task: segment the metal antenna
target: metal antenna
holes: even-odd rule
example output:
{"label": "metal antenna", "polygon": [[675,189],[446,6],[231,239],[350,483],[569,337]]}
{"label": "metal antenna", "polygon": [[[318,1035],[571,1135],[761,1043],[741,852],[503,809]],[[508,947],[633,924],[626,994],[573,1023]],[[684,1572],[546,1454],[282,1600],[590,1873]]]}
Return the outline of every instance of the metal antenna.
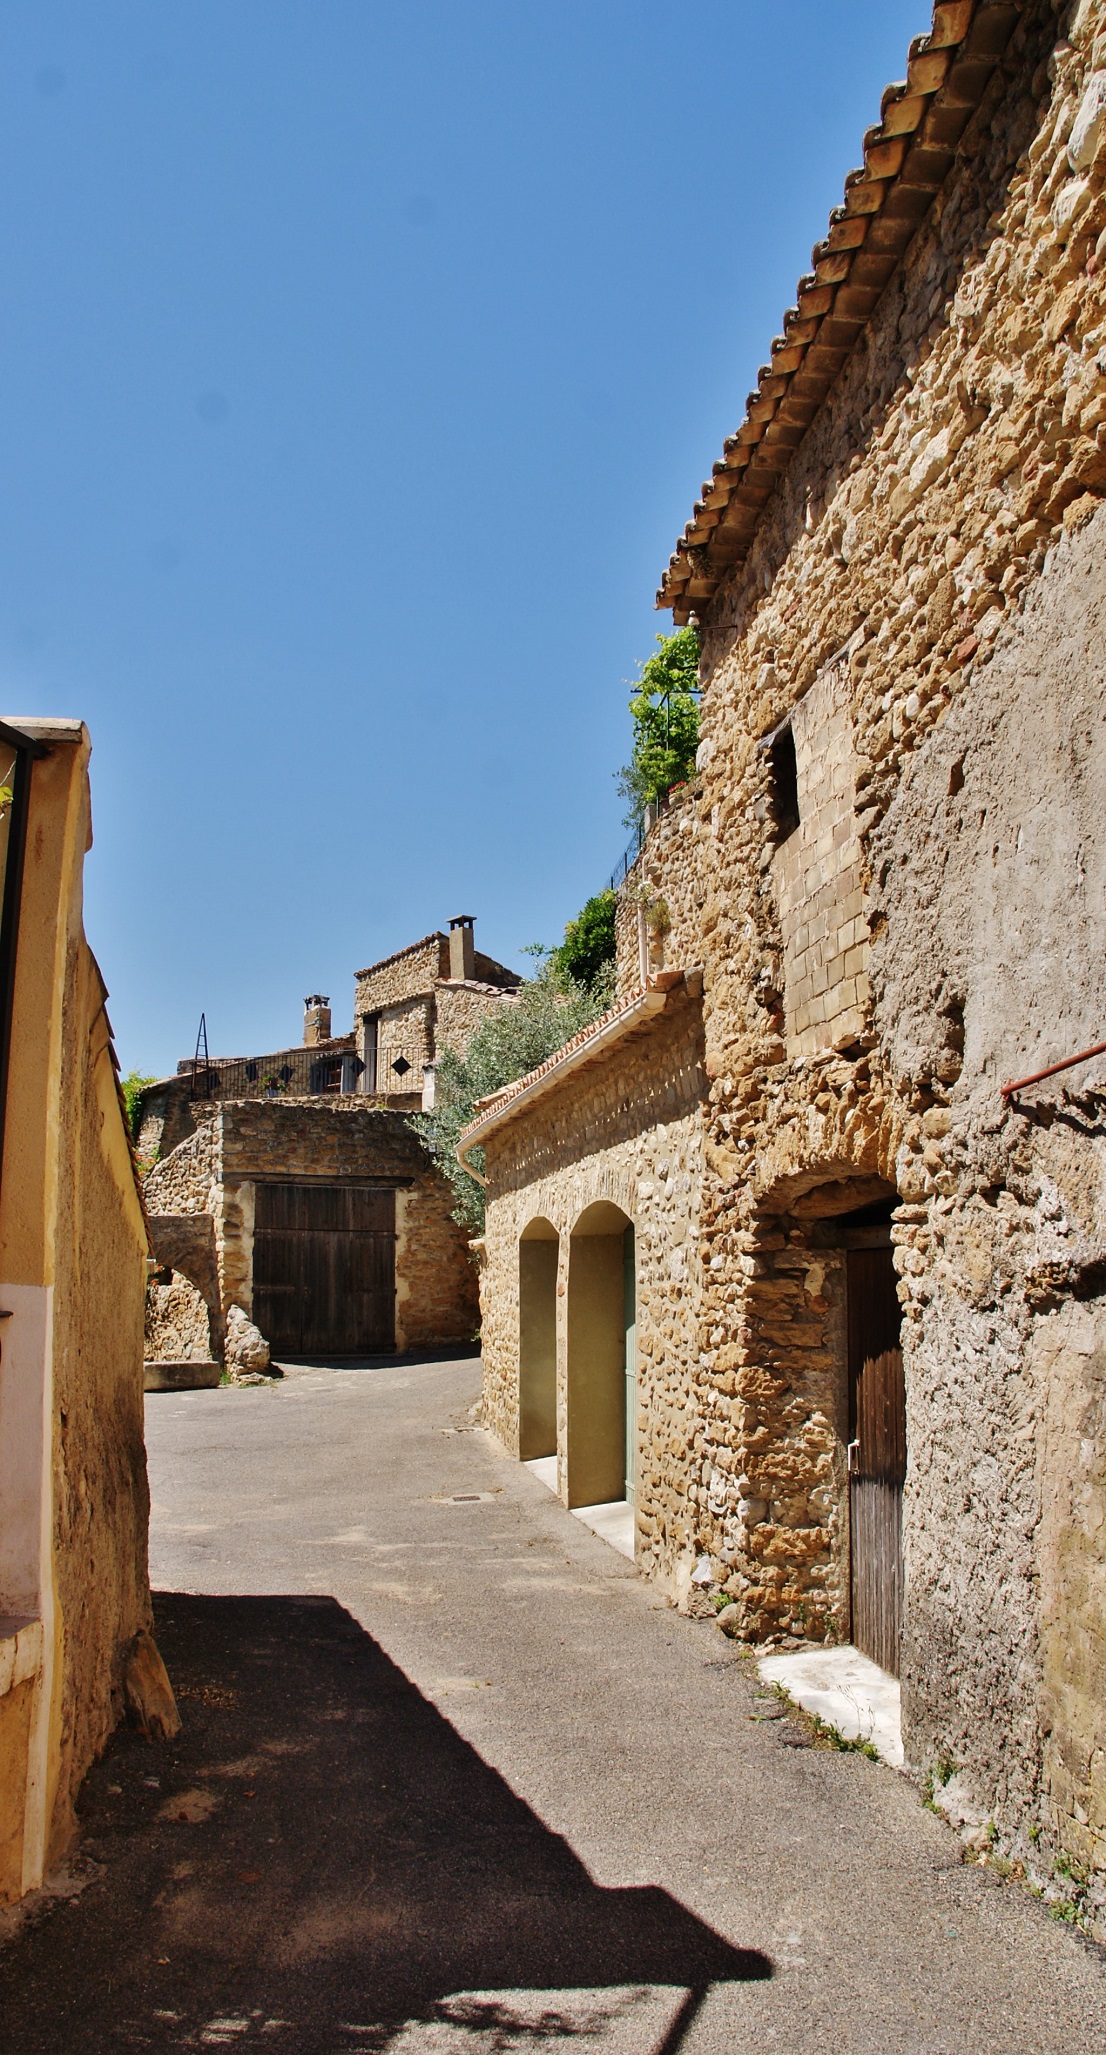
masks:
{"label": "metal antenna", "polygon": [[[191,1099],[196,1100],[202,1096],[199,1080],[202,1074],[203,1088],[207,1088],[210,1065],[205,1013],[201,1012],[195,1047],[192,1070]],[[200,1074],[200,1064],[201,1048],[203,1059],[203,1070]]]}

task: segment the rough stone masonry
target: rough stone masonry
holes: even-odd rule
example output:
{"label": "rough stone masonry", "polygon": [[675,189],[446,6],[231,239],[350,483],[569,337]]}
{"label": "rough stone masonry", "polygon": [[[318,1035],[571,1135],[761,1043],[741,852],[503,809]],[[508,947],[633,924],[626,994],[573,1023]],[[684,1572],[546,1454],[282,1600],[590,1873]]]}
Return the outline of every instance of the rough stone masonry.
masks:
{"label": "rough stone masonry", "polygon": [[[485,1114],[490,1199],[485,1297],[490,1412],[508,1441],[517,1428],[518,1234],[538,1211],[567,1239],[576,1205],[607,1184],[646,1247],[661,1234],[685,1254],[687,1283],[676,1306],[639,1279],[638,1559],[677,1596],[703,1558],[753,1640],[846,1638],[851,1630],[845,1260],[832,1220],[884,1200],[892,1209],[907,1399],[901,1668],[906,1755],[978,1834],[1030,1865],[1059,1861],[1092,1925],[1106,1900],[1106,1226],[1103,1064],[1078,1066],[1012,1099],[1000,1086],[1102,1041],[1106,1028],[1106,736],[1103,719],[1106,497],[1106,3],[941,3],[884,103],[736,433],[727,443],[666,576],[660,599],[704,633],[700,778],[652,831],[620,916],[620,998],[657,972],[657,949],[638,949],[637,911],[672,888],[664,964],[703,967],[702,1100],[679,1114],[686,1130],[678,1162],[654,1101],[676,1076],[659,1024],[638,1028],[656,1054],[651,1100],[636,1078],[635,1041],[600,1023],[590,1065]],[[562,1411],[568,1310],[558,1301]],[[633,1131],[637,1187],[622,1166]]]}

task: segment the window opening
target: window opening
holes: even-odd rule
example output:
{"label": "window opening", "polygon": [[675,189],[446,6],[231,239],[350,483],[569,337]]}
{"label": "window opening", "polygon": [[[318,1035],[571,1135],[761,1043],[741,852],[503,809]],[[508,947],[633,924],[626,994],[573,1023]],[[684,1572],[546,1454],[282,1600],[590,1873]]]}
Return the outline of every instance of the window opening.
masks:
{"label": "window opening", "polygon": [[363,1016],[364,1040],[364,1076],[363,1090],[370,1093],[375,1092],[378,1087],[378,1044],[379,1014],[368,1014]]}
{"label": "window opening", "polygon": [[784,842],[797,828],[800,822],[796,751],[793,729],[789,720],[777,732],[768,745],[767,751],[770,785],[770,805],[777,841]]}

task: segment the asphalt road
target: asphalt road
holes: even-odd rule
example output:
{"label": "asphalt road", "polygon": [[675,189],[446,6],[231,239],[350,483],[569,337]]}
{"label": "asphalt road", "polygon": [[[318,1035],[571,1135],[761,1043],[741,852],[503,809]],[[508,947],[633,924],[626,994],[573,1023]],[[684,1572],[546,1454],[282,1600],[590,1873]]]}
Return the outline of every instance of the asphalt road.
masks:
{"label": "asphalt road", "polygon": [[479,1369],[474,1360],[291,1371],[280,1386],[154,1396],[147,1401],[158,1638],[178,1691],[185,1729],[167,1748],[122,1731],[87,1782],[74,1898],[48,1900],[0,1957],[0,2045],[25,2054],[217,2047],[321,2055],[357,2048],[407,2055],[479,2055],[570,2043],[584,2055],[716,2055],[776,2049],[789,2055],[1058,2055],[1106,2047],[1106,1959],[1015,1885],[961,1862],[960,1844],[896,1772],[860,1757],[810,1748],[791,1721],[764,1717],[751,1667],[711,1626],[684,1620],[470,1422]]}

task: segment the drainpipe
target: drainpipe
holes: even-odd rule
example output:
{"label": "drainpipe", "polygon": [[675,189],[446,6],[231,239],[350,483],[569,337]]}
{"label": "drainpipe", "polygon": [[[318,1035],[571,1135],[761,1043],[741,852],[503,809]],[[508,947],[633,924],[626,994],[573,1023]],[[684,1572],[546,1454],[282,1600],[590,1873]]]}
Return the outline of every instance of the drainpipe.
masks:
{"label": "drainpipe", "polygon": [[482,1187],[486,1189],[488,1184],[487,1178],[472,1165],[468,1158],[467,1149],[475,1145],[475,1143],[459,1143],[457,1150],[458,1160],[469,1175]]}

